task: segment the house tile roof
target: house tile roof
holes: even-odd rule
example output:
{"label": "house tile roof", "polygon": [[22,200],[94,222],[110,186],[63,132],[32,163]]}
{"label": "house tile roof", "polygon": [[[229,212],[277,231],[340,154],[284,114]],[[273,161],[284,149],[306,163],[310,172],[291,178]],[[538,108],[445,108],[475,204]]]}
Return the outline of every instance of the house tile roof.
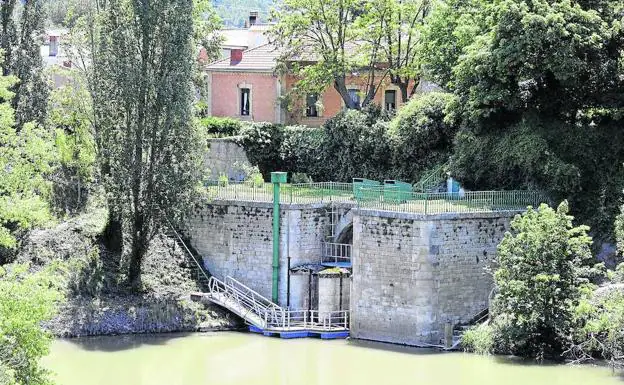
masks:
{"label": "house tile roof", "polygon": [[243,51],[241,60],[234,64],[231,63],[230,57],[224,58],[207,65],[205,70],[212,71],[228,71],[263,72],[270,72],[274,71],[279,53],[273,45],[269,43],[254,48]]}

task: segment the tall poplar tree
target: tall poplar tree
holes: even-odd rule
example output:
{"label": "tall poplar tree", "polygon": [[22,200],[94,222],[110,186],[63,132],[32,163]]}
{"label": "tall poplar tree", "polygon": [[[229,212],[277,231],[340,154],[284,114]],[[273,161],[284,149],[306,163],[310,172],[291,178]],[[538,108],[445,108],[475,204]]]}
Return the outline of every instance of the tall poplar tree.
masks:
{"label": "tall poplar tree", "polygon": [[45,24],[45,13],[43,1],[29,1],[5,0],[0,3],[0,17],[1,27],[0,46],[3,50],[4,56],[2,67],[3,75],[14,75],[20,80],[11,89],[15,95],[12,101],[12,106],[15,111],[15,124],[19,127],[28,122],[44,123],[49,89],[43,71],[43,62],[40,52]]}
{"label": "tall poplar tree", "polygon": [[141,263],[151,241],[160,228],[164,216],[172,217],[181,213],[190,201],[199,179],[202,141],[192,122],[192,110],[194,93],[192,77],[195,54],[193,34],[193,0],[110,0],[101,14],[100,27],[93,65],[94,77],[93,85],[96,137],[110,209],[114,214],[112,220],[121,220],[129,240],[129,281],[135,289],[140,287]]}

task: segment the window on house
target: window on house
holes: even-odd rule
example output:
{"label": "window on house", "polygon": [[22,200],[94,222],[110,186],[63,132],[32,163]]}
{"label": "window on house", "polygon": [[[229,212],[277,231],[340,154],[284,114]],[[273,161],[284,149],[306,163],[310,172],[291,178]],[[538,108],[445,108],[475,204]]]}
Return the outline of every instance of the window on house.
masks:
{"label": "window on house", "polygon": [[361,102],[359,90],[357,89],[349,89],[348,92],[350,98],[357,107],[359,107],[361,106]]}
{"label": "window on house", "polygon": [[317,110],[318,95],[314,94],[308,94],[306,97],[306,117],[318,117],[318,108]]}
{"label": "window on house", "polygon": [[389,111],[391,110],[395,110],[396,108],[396,100],[397,94],[396,90],[386,90],[384,94],[384,103],[385,109]]}
{"label": "window on house", "polygon": [[249,116],[250,114],[250,89],[248,88],[241,88],[240,91],[240,115],[243,116]]}

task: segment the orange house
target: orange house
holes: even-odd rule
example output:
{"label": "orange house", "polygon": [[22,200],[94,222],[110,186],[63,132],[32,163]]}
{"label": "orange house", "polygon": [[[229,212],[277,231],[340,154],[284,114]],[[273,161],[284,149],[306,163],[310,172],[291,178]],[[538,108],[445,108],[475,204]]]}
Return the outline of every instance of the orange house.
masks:
{"label": "orange house", "polygon": [[[333,87],[329,87],[320,95],[308,95],[288,105],[285,101],[285,97],[296,83],[297,79],[290,75],[278,75],[276,70],[278,54],[272,44],[266,43],[250,49],[231,48],[227,57],[207,65],[205,69],[208,86],[208,113],[213,116],[237,118],[241,120],[291,124],[302,124],[312,126],[318,126],[345,108],[342,97]],[[402,103],[399,88],[386,77],[380,86],[373,101],[386,109],[399,109]],[[353,75],[348,77],[346,84],[350,94],[356,104],[361,104],[366,87],[366,76]]]}

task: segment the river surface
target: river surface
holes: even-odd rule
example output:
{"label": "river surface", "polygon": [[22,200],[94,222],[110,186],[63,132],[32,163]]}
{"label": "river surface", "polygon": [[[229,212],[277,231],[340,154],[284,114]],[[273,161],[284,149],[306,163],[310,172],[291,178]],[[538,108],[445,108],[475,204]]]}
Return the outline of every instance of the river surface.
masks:
{"label": "river surface", "polygon": [[389,345],[339,340],[327,341],[312,339],[283,340],[243,333],[225,332],[219,333],[178,335],[97,337],[68,340],[58,340],[53,344],[50,356],[45,359],[45,365],[56,373],[55,378],[59,385],[251,385],[299,384],[304,385],[394,385],[624,385],[624,379],[615,375],[607,368],[589,366],[537,365],[499,357],[489,357],[460,353],[442,353]]}

